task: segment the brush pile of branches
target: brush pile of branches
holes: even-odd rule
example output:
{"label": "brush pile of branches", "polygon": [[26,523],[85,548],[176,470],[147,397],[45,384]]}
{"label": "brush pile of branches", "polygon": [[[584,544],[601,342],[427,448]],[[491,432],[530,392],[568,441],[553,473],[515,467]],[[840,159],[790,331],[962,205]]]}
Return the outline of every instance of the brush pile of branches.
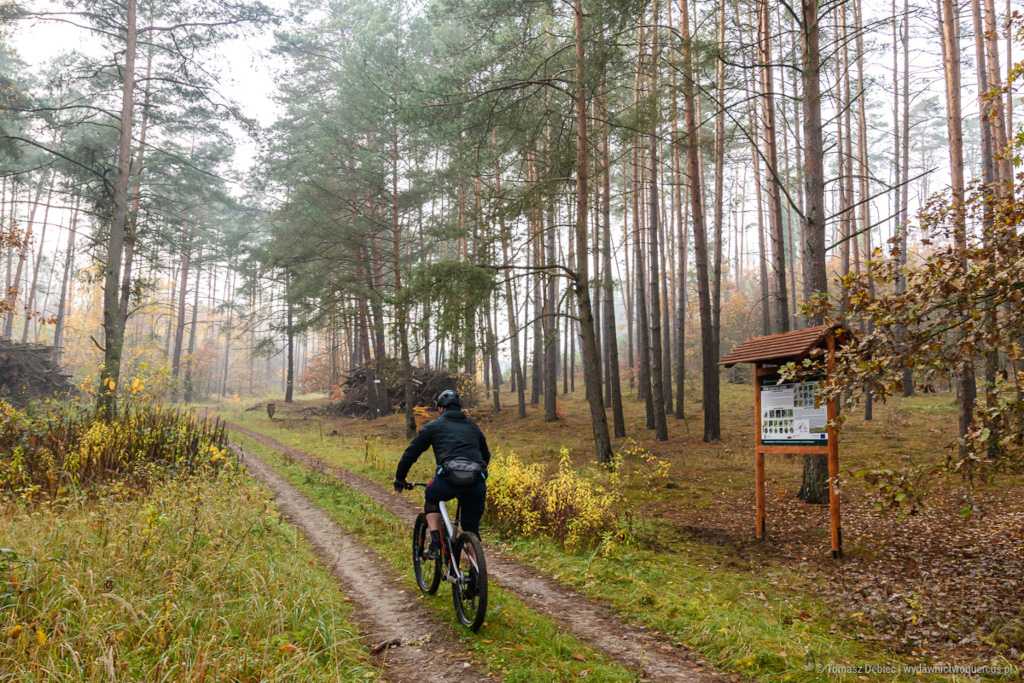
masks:
{"label": "brush pile of branches", "polygon": [[6,339],[0,339],[0,398],[16,406],[23,406],[33,400],[68,394],[74,389],[69,377],[53,360],[53,347],[35,344],[19,344]]}
{"label": "brush pile of branches", "polygon": [[[471,384],[464,375],[440,369],[412,366],[412,373],[414,406],[433,407],[435,398],[444,390],[451,389],[461,392],[467,405],[473,397],[467,395],[466,387]],[[405,393],[400,362],[393,359],[379,359],[371,365],[376,393],[376,404],[381,416],[405,410]],[[326,409],[329,414],[356,417],[369,417],[372,403],[368,400],[367,366],[361,366],[350,371],[340,385],[343,394],[342,398],[331,402]]]}

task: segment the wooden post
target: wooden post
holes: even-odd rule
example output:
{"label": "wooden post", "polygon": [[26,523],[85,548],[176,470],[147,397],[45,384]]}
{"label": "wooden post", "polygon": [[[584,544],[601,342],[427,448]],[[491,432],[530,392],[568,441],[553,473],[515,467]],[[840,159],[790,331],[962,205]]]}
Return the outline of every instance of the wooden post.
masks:
{"label": "wooden post", "polygon": [[[834,424],[838,417],[838,399],[833,399],[828,402],[827,413],[829,424],[827,429],[828,439],[829,496],[830,508],[831,546],[833,558],[838,559],[842,557],[842,543],[840,517],[840,502],[837,488],[837,478],[839,474],[838,451],[838,434]],[[834,377],[836,342],[834,334],[830,331],[827,338],[828,354],[828,368],[829,382]]]}
{"label": "wooden post", "polygon": [[755,363],[754,379],[755,399],[755,471],[756,491],[755,495],[756,501],[756,539],[763,539],[765,534],[765,480],[764,453],[762,444],[761,407],[761,399],[760,380],[761,376],[768,373],[763,370],[761,363]]}

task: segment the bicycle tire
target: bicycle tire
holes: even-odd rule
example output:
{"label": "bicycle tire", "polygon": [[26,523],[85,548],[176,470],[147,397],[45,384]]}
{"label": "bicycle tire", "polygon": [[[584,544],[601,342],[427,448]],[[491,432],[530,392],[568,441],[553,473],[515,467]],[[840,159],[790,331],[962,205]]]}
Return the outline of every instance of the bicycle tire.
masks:
{"label": "bicycle tire", "polygon": [[423,591],[429,594],[435,594],[441,582],[442,572],[440,565],[440,557],[435,560],[430,560],[422,556],[423,551],[429,543],[429,529],[427,525],[425,513],[421,512],[416,519],[413,531],[412,557],[415,576],[418,587]]}
{"label": "bicycle tire", "polygon": [[[463,580],[452,584],[454,604],[459,621],[476,633],[485,621],[488,592],[486,563],[481,543],[477,535],[471,532],[462,532],[456,542],[455,555],[459,568],[463,575]],[[475,566],[465,550],[470,549],[476,561]]]}

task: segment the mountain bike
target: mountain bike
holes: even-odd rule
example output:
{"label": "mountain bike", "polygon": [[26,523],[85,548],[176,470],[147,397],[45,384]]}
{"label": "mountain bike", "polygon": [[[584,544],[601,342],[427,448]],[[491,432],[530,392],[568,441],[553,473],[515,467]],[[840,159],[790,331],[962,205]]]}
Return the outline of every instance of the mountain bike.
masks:
{"label": "mountain bike", "polygon": [[[475,632],[481,627],[485,619],[487,603],[487,575],[485,559],[479,537],[474,533],[465,531],[459,532],[460,508],[457,503],[454,521],[449,515],[444,501],[438,504],[443,522],[441,533],[442,550],[436,560],[430,560],[424,556],[430,537],[425,512],[420,512],[416,519],[413,530],[412,559],[417,584],[422,591],[434,595],[443,579],[451,584],[455,609],[460,622]],[[427,487],[425,483],[408,483],[405,489],[410,490],[416,487]]]}

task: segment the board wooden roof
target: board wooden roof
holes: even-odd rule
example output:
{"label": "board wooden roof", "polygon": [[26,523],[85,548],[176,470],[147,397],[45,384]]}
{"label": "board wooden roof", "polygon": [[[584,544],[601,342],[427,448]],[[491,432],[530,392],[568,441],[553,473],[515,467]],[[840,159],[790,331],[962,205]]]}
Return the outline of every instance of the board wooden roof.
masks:
{"label": "board wooden roof", "polygon": [[728,368],[742,362],[774,362],[783,363],[804,358],[815,348],[823,344],[829,334],[834,333],[839,337],[848,336],[848,331],[840,324],[829,324],[816,326],[790,332],[752,338],[742,343],[722,359],[718,364]]}

